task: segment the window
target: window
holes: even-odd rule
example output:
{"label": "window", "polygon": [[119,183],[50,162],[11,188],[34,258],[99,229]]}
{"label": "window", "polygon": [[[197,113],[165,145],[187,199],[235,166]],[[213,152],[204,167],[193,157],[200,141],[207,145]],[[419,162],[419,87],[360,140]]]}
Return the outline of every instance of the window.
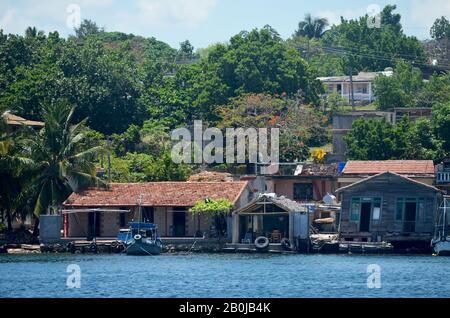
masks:
{"label": "window", "polygon": [[426,221],[425,220],[426,213],[425,208],[425,200],[424,198],[420,198],[418,199],[417,208],[417,219]]}
{"label": "window", "polygon": [[432,222],[433,220],[434,213],[433,212],[433,208],[432,210],[434,200],[431,198],[427,198],[425,199],[424,200],[424,204],[422,218],[424,222]]}
{"label": "window", "polygon": [[[428,222],[432,221],[433,214],[431,210],[426,208],[432,205],[433,199],[431,198],[397,198],[396,209],[395,221],[401,222],[406,221],[405,219],[407,216],[409,222],[421,220],[425,222]],[[404,215],[407,209],[408,215]],[[414,204],[416,208],[414,212]]]}
{"label": "window", "polygon": [[381,220],[382,204],[382,198],[375,198],[367,197],[361,198],[357,198],[352,198],[351,202],[350,211],[350,221],[358,222],[361,218],[362,210],[364,211],[364,216],[366,220],[371,216],[372,220],[377,221]]}
{"label": "window", "polygon": [[381,216],[381,198],[374,198],[373,201],[372,215],[372,219],[377,221],[380,220]]}
{"label": "window", "polygon": [[433,220],[433,198],[397,198],[397,207],[395,215],[395,221],[402,222],[404,221],[413,222],[417,221],[430,222]]}
{"label": "window", "polygon": [[148,222],[153,223],[154,221],[154,211],[153,207],[142,207],[141,214],[142,212],[142,216],[141,217],[143,222]]}
{"label": "window", "polygon": [[358,198],[353,198],[351,202],[350,215],[350,221],[359,221],[361,204],[360,203],[360,199]]}
{"label": "window", "polygon": [[298,183],[294,184],[294,200],[301,201],[308,201],[313,199],[313,185],[310,183]]}

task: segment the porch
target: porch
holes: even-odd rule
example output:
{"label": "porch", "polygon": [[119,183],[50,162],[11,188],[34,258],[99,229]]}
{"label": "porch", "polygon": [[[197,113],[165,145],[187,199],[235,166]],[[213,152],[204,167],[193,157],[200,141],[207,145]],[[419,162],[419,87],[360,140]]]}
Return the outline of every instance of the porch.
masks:
{"label": "porch", "polygon": [[[272,247],[277,248],[287,240],[292,244],[296,238],[300,238],[305,240],[309,239],[309,230],[310,224],[308,211],[306,207],[285,197],[278,197],[274,194],[262,194],[246,206],[234,212],[232,218],[233,229],[232,236],[232,244],[238,248],[248,248],[244,245],[249,245],[253,248],[255,244],[255,239],[263,237],[268,239],[269,244],[268,249]],[[243,244],[244,246],[240,247],[235,244]]]}

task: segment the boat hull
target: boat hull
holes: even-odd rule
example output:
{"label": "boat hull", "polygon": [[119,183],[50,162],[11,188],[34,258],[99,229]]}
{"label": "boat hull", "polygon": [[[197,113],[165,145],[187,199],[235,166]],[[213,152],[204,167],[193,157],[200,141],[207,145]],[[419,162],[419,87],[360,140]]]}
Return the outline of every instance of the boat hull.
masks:
{"label": "boat hull", "polygon": [[439,241],[433,244],[433,249],[434,253],[440,256],[450,256],[450,241]]}
{"label": "boat hull", "polygon": [[155,243],[147,243],[140,241],[135,241],[127,245],[126,254],[129,255],[138,256],[157,255],[161,254],[162,248],[161,244]]}

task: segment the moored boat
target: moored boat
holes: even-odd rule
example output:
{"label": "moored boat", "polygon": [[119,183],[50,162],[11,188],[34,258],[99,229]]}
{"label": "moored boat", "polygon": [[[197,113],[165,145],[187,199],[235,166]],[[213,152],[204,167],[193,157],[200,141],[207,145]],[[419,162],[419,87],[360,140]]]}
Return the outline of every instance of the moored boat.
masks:
{"label": "moored boat", "polygon": [[450,256],[450,234],[449,236],[450,219],[447,212],[450,212],[450,196],[444,196],[441,206],[439,208],[434,237],[431,242],[431,245],[435,254],[441,256]]}
{"label": "moored boat", "polygon": [[152,223],[140,222],[131,222],[128,231],[121,231],[118,236],[118,240],[123,242],[125,245],[125,251],[127,255],[158,255],[161,253],[163,245],[161,240],[158,235],[157,229],[157,225]]}
{"label": "moored boat", "polygon": [[[141,222],[129,222],[129,230],[121,230],[118,235],[118,240],[123,242],[125,246],[125,251],[127,255],[158,255],[161,253],[163,245],[158,233],[158,226],[145,220]],[[139,198],[139,209],[138,220],[142,220],[142,201],[143,195],[141,194]]]}

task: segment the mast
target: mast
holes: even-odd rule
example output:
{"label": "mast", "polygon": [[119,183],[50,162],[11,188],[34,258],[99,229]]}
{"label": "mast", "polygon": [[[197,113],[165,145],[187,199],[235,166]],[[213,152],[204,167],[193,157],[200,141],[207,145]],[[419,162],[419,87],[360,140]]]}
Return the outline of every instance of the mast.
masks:
{"label": "mast", "polygon": [[446,224],[446,214],[447,206],[446,202],[447,204],[447,199],[448,198],[444,197],[444,206],[443,219],[442,230],[442,234],[445,239],[446,235],[445,230]]}
{"label": "mast", "polygon": [[142,209],[143,194],[141,193],[139,197],[138,205],[139,207],[138,206],[139,223],[141,222],[142,218],[142,212],[141,207]]}

